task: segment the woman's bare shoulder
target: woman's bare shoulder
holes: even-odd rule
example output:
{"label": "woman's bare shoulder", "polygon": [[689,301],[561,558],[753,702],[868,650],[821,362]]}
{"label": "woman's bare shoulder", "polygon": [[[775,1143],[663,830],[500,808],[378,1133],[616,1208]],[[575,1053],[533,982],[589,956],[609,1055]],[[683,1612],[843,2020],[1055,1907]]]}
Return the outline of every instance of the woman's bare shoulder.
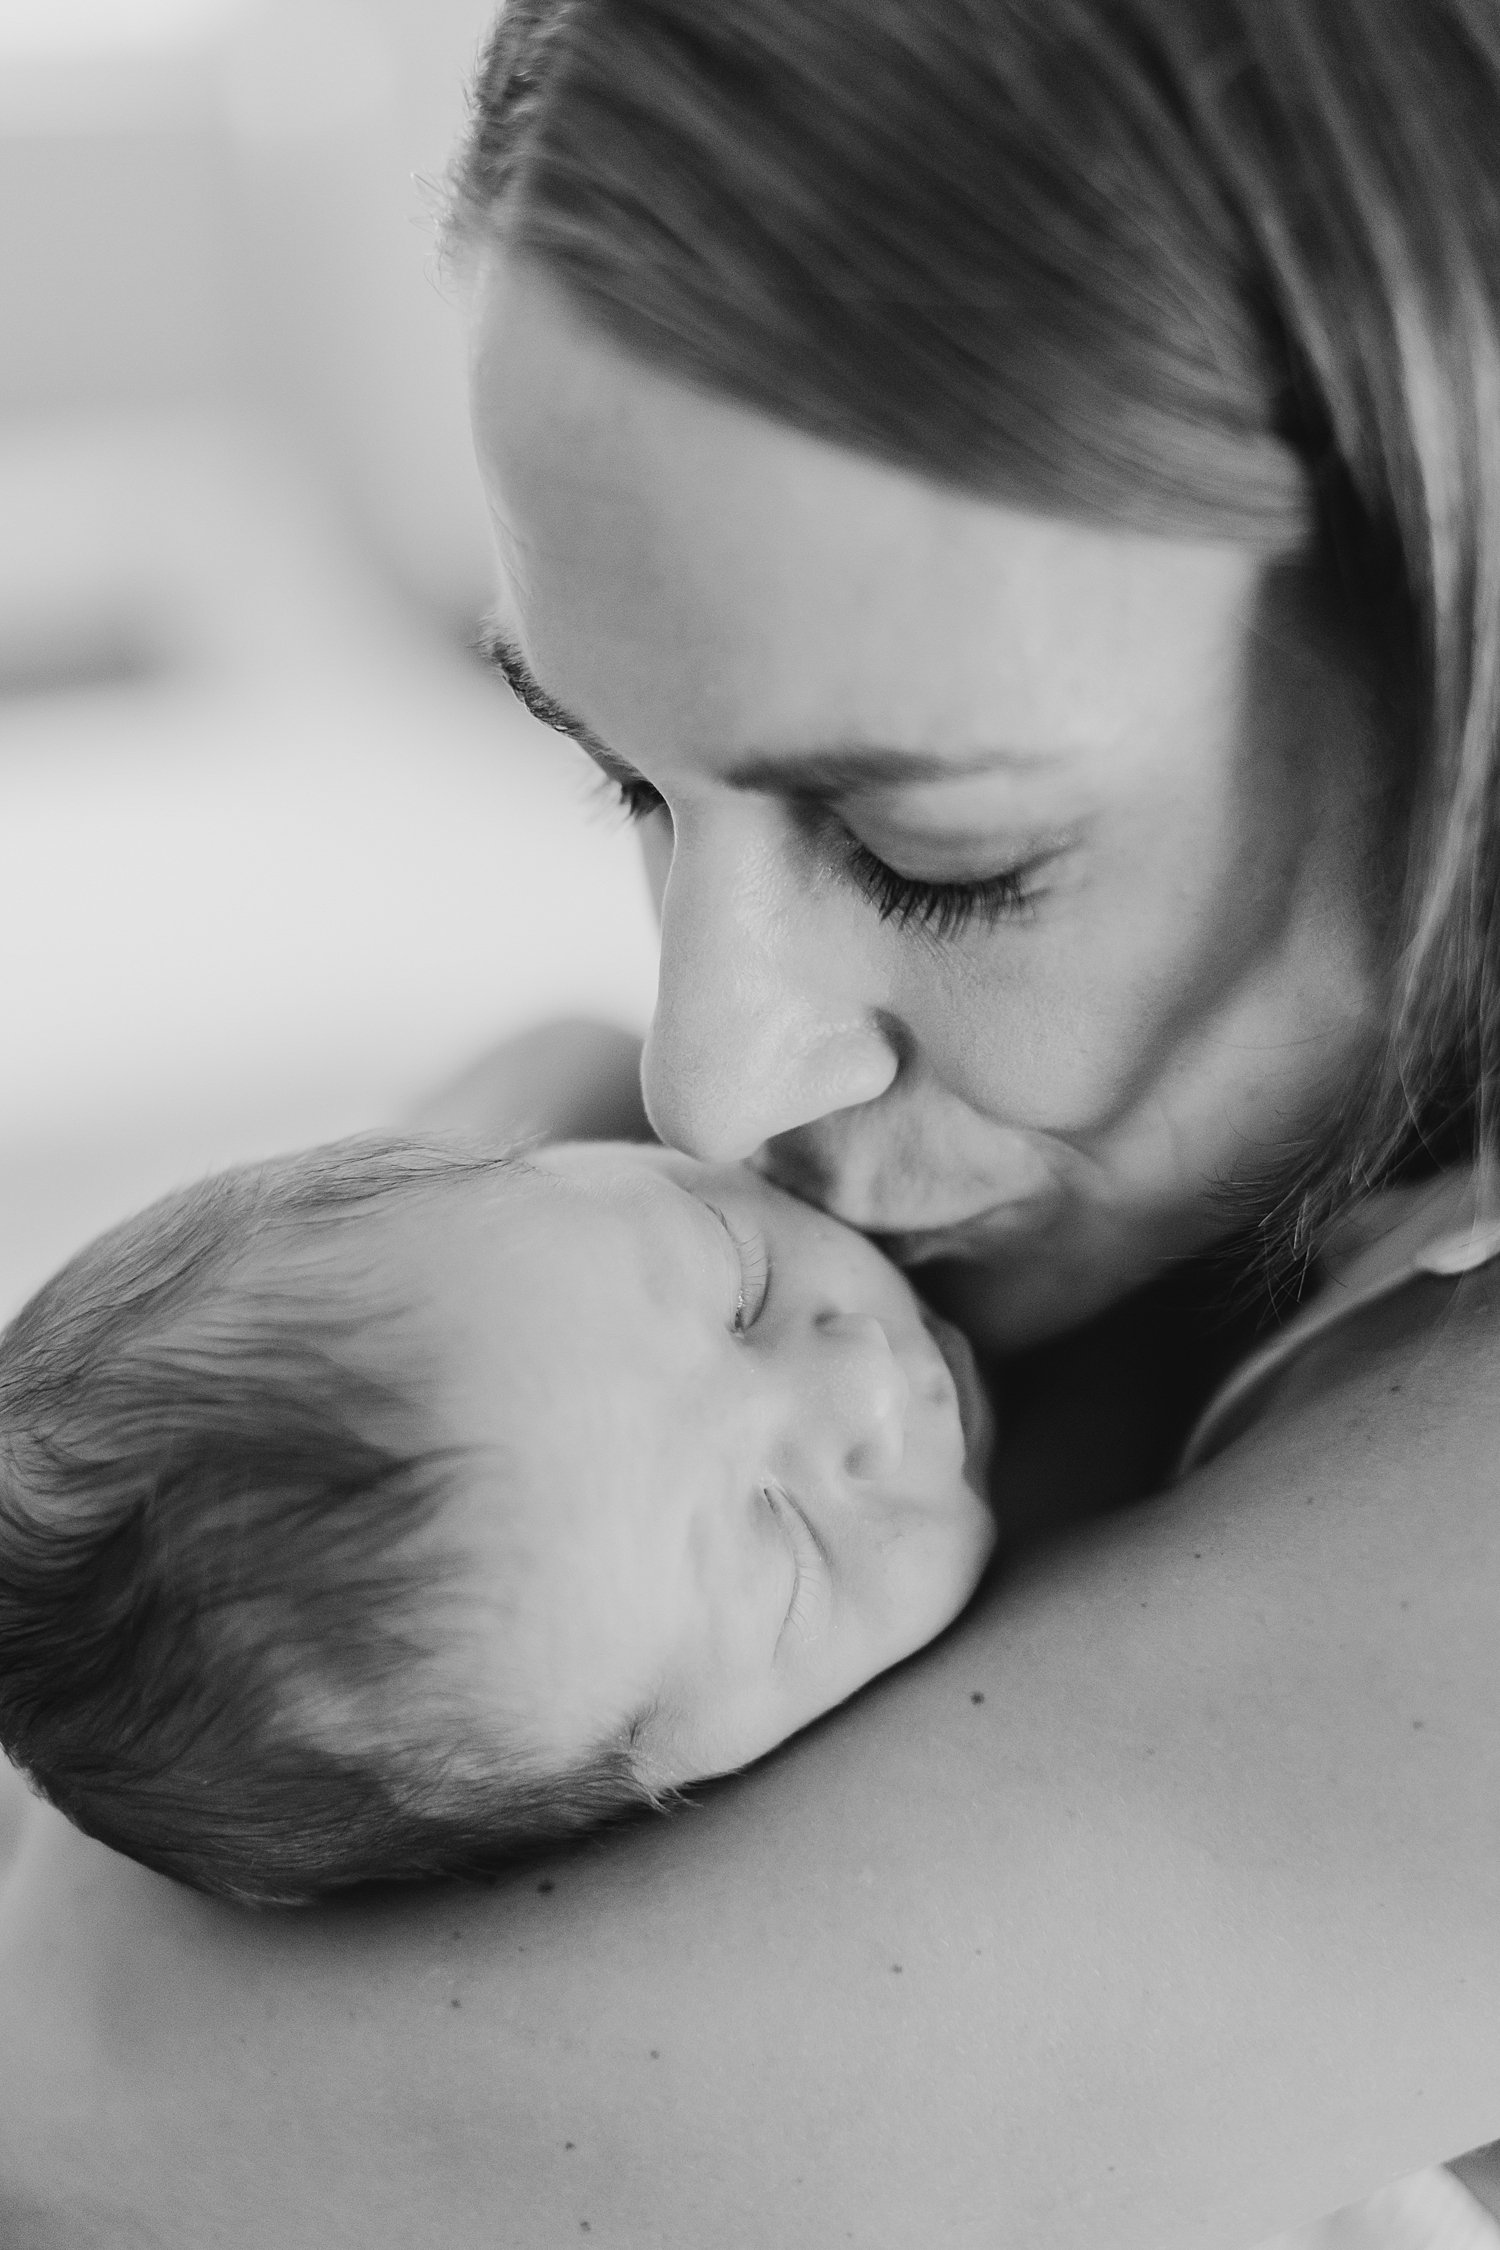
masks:
{"label": "woman's bare shoulder", "polygon": [[332,2215],[367,2250],[550,2250],[583,2238],[758,2250],[773,2212],[777,2247],[1026,2241],[1031,2250],[1179,2250],[1260,2238],[1493,2135],[1500,2060],[1500,1760],[1493,1671],[1500,1598],[1495,1295],[1480,1276],[1390,1315],[1304,1374],[1239,1444],[1164,1499],[1108,1517],[1010,1566],[946,1640],[770,1761],[679,1813],[478,1891],[295,1916],[246,1918],[180,1892],[38,1816],[0,1904],[0,2124],[9,2190],[35,2212],[117,2212],[165,2250],[219,2242],[325,2250]]}
{"label": "woman's bare shoulder", "polygon": [[1331,1494],[1353,1487],[1375,1468],[1383,1479],[1411,1476],[1414,1503],[1431,1499],[1430,1471],[1439,1458],[1448,1477],[1472,1475],[1485,1495],[1492,1491],[1500,1439],[1500,1265],[1488,1264],[1458,1278],[1415,1272],[1399,1288],[1361,1305],[1317,1333],[1276,1372],[1259,1403],[1250,1438],[1225,1454],[1218,1471],[1228,1485],[1252,1491],[1270,1459],[1279,1457],[1274,1432],[1294,1422],[1309,1475]]}

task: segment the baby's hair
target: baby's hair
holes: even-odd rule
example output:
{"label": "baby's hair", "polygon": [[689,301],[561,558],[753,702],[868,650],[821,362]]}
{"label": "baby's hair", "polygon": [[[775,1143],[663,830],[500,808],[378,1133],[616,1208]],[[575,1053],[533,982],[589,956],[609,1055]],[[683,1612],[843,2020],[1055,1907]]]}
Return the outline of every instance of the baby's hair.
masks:
{"label": "baby's hair", "polygon": [[426,1538],[470,1461],[431,1440],[419,1357],[406,1336],[376,1359],[369,1340],[406,1309],[356,1261],[322,1255],[350,1221],[488,1176],[499,1186],[524,1169],[518,1156],[443,1141],[369,1137],[226,1172],[163,1200],[86,1247],[27,1304],[0,1339],[0,1742],[37,1789],[88,1834],[193,1887],[252,1904],[297,1904],[362,1881],[486,1875],[528,1850],[659,1800],[637,1775],[626,1742],[607,1743],[571,1771],[548,1773],[477,1726],[442,1665],[446,1601],[457,1616],[461,1562]]}

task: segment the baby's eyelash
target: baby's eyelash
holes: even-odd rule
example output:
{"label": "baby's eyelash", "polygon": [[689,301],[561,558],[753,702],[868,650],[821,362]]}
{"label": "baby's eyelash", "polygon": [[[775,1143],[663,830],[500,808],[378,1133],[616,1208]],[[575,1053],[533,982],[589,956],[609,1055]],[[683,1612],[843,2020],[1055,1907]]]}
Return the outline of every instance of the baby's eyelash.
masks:
{"label": "baby's eyelash", "polygon": [[742,1284],[736,1312],[736,1332],[744,1335],[762,1314],[769,1294],[770,1266],[764,1241],[760,1236],[743,1237],[731,1227],[730,1231],[741,1260]]}
{"label": "baby's eyelash", "polygon": [[806,1573],[799,1568],[795,1583],[792,1601],[786,1621],[787,1625],[805,1634],[809,1631],[813,1620],[814,1610],[810,1594]]}
{"label": "baby's eyelash", "polygon": [[770,1275],[769,1258],[764,1240],[759,1234],[743,1235],[732,1223],[724,1211],[714,1203],[710,1207],[734,1246],[739,1264],[740,1282],[733,1325],[735,1334],[746,1334],[764,1310],[769,1293]]}
{"label": "baby's eyelash", "polygon": [[[808,1570],[803,1559],[803,1539],[794,1530],[790,1537],[795,1573],[792,1595],[778,1640],[778,1647],[788,1628],[794,1627],[806,1634],[812,1622],[814,1613],[813,1589]],[[775,1485],[767,1485],[762,1492],[774,1515],[780,1519],[783,1515],[800,1517],[801,1513]]]}

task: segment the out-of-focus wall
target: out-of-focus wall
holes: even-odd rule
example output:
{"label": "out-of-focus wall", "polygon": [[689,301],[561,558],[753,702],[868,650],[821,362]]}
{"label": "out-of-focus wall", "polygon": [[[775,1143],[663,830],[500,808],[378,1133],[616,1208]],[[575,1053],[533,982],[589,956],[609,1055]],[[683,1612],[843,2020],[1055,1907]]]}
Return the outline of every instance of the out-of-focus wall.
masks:
{"label": "out-of-focus wall", "polygon": [[453,349],[454,308],[441,289],[433,219],[442,179],[463,120],[465,84],[491,11],[486,0],[262,0],[243,15],[226,64],[226,92],[245,214],[248,255],[258,270],[249,294],[276,314],[255,340],[269,389],[332,469],[380,558],[404,585],[456,616],[472,611],[488,584],[489,548],[470,456],[461,358]]}
{"label": "out-of-focus wall", "polygon": [[462,315],[439,270],[429,188],[446,164],[487,11],[484,0],[5,0],[0,9],[0,1279],[0,1316],[77,1239],[151,1193],[216,1162],[390,1119],[495,1038],[561,1010],[642,1025],[654,982],[654,936],[630,840],[591,813],[582,761],[526,717],[463,649],[490,594],[490,552],[465,421]]}
{"label": "out-of-focus wall", "polygon": [[306,447],[398,582],[455,617],[482,607],[489,565],[487,536],[470,463],[454,308],[441,290],[432,207],[464,114],[464,91],[490,12],[488,0],[9,0],[0,15],[0,416],[231,399],[270,411]]}

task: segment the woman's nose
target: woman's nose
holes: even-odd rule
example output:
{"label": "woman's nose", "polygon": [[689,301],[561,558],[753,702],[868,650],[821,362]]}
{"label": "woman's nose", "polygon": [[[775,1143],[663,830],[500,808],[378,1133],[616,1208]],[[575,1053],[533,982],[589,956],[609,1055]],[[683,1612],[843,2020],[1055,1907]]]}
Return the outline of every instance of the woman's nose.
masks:
{"label": "woman's nose", "polygon": [[647,1114],[664,1141],[707,1162],[730,1162],[749,1156],[766,1141],[825,1116],[875,1100],[892,1084],[899,1062],[872,1005],[859,994],[868,963],[820,907],[811,882],[778,863],[773,850],[733,850],[680,835],[662,903],[658,1001],[642,1064]]}
{"label": "woman's nose", "polygon": [[881,1323],[871,1317],[827,1311],[813,1322],[821,1359],[809,1403],[809,1441],[824,1454],[824,1466],[840,1476],[859,1482],[877,1482],[899,1470],[904,1457],[910,1384]]}

